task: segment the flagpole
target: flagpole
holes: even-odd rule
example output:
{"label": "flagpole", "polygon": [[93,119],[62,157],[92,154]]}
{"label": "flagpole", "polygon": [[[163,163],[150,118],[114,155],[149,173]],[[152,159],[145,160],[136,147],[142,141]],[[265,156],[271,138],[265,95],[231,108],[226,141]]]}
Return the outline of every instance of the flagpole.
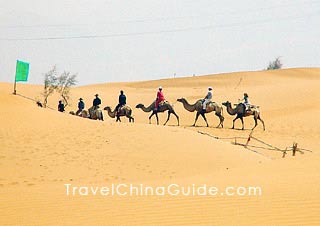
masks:
{"label": "flagpole", "polygon": [[15,76],[14,86],[14,90],[13,94],[16,95],[16,74]]}
{"label": "flagpole", "polygon": [[13,94],[16,95],[16,86],[17,80],[16,82],[17,72],[17,67],[18,61],[17,59],[16,68],[16,69],[14,81],[14,89]]}

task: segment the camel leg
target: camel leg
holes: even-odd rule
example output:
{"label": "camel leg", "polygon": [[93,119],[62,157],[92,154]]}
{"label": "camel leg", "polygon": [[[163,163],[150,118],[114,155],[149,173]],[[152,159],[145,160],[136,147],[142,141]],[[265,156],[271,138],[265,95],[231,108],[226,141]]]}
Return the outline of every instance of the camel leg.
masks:
{"label": "camel leg", "polygon": [[169,110],[168,112],[168,116],[166,122],[163,124],[166,125],[166,124],[169,120],[171,112]]}
{"label": "camel leg", "polygon": [[221,125],[223,129],[224,118],[225,117],[221,115]]}
{"label": "camel leg", "polygon": [[223,124],[224,118],[221,114],[215,113],[215,115],[219,117],[220,121],[220,122],[216,128],[217,128],[221,125],[223,129]]}
{"label": "camel leg", "polygon": [[156,112],[155,114],[157,122],[157,125],[159,125],[159,123],[158,114]]}
{"label": "camel leg", "polygon": [[151,119],[154,114],[155,114],[154,110],[151,115],[149,117],[149,124],[151,124]]}
{"label": "camel leg", "polygon": [[195,126],[196,122],[197,121],[200,114],[201,113],[197,112],[196,115],[195,121],[193,125],[191,126]]}
{"label": "camel leg", "polygon": [[261,118],[259,114],[258,116],[258,119],[262,122],[263,126],[263,130],[265,131],[265,126],[264,122]]}
{"label": "camel leg", "polygon": [[254,116],[255,125],[254,126],[252,129],[253,131],[257,125],[257,118],[258,117]]}
{"label": "camel leg", "polygon": [[242,123],[242,130],[244,130],[244,122],[243,117],[240,117],[240,119]]}
{"label": "camel leg", "polygon": [[236,120],[241,117],[238,116],[237,114],[237,117],[233,120],[233,124],[232,129],[234,129],[234,125]]}
{"label": "camel leg", "polygon": [[176,111],[171,112],[176,116],[178,124],[179,127],[179,116],[174,112]]}
{"label": "camel leg", "polygon": [[132,116],[128,115],[126,116],[129,120],[130,123],[131,121],[134,122],[134,118]]}
{"label": "camel leg", "polygon": [[207,120],[204,113],[201,113],[201,115],[205,121],[207,126],[208,128],[209,126]]}

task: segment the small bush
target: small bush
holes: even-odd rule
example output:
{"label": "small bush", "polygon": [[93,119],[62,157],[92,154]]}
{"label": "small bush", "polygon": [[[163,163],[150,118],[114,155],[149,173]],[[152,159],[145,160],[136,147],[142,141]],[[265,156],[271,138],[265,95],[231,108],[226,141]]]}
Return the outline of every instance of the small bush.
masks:
{"label": "small bush", "polygon": [[267,70],[272,70],[281,69],[283,64],[281,63],[280,58],[281,57],[277,57],[274,61],[270,62],[269,63],[268,68],[267,66]]}

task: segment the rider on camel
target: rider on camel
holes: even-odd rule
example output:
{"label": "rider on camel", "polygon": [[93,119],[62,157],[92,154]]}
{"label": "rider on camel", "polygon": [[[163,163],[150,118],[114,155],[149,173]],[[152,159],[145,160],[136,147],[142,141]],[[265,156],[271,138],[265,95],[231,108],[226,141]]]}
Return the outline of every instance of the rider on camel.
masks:
{"label": "rider on camel", "polygon": [[162,89],[161,85],[158,89],[157,96],[155,103],[155,107],[154,111],[158,111],[159,104],[165,100],[164,95],[162,91]]}
{"label": "rider on camel", "polygon": [[211,102],[213,96],[212,91],[212,87],[208,87],[208,92],[204,99],[203,100],[202,105],[203,103],[203,107],[202,112],[205,113],[206,111],[207,104]]}

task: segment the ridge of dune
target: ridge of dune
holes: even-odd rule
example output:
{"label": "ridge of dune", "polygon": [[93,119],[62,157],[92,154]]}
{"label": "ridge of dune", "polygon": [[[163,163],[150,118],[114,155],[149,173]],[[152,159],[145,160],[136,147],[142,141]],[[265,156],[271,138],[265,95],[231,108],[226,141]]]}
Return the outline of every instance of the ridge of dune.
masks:
{"label": "ridge of dune", "polygon": [[[271,71],[245,72],[151,81],[127,83],[101,84],[77,87],[71,90],[72,97],[66,111],[76,110],[77,100],[80,96],[85,100],[86,106],[90,106],[94,94],[98,92],[102,100],[102,105],[114,107],[117,103],[117,97],[120,89],[124,90],[128,98],[128,104],[133,108],[135,123],[128,123],[125,118],[119,124],[105,114],[105,122],[80,118],[54,110],[39,108],[31,99],[39,98],[43,86],[37,85],[18,84],[18,92],[21,96],[11,94],[12,84],[0,83],[0,102],[3,107],[0,110],[0,195],[1,225],[246,225],[318,225],[320,221],[318,214],[320,209],[319,196],[320,183],[319,168],[320,153],[319,149],[320,129],[317,123],[320,107],[316,104],[320,97],[320,69],[299,68]],[[207,86],[214,86],[214,100],[220,104],[227,100],[234,102],[245,92],[249,93],[252,102],[260,106],[262,116],[266,124],[266,131],[262,130],[261,124],[255,129],[253,135],[265,142],[280,148],[291,146],[293,142],[297,142],[301,148],[312,150],[292,156],[290,152],[282,159],[282,153],[261,148],[262,144],[252,140],[252,151],[231,144],[235,139],[216,139],[198,132],[221,138],[240,137],[247,137],[253,124],[253,118],[244,118],[246,130],[230,130],[233,117],[224,110],[225,121],[224,128],[214,128],[218,123],[218,118],[212,114],[207,115],[210,128],[205,127],[204,121],[200,117],[196,127],[189,126],[194,122],[195,113],[188,112],[175,100],[182,96],[186,98],[192,103],[205,95]],[[204,196],[176,196],[172,197],[136,196],[113,197],[93,196],[66,196],[64,183],[76,186],[108,186],[113,183],[129,183],[161,186],[173,183],[185,186],[206,184],[223,188],[227,186],[260,186],[263,192],[261,196],[212,197]],[[156,88],[163,85],[166,98],[171,102],[180,118],[180,127],[174,117],[169,120],[168,126],[156,125],[154,117],[151,125],[147,124],[149,113],[145,113],[134,107],[139,103],[149,104],[154,100]],[[49,98],[49,106],[55,109],[60,96],[56,94]],[[160,124],[166,120],[166,114],[159,114]],[[236,122],[236,128],[240,128],[240,123]],[[245,143],[245,138],[237,141]]]}

